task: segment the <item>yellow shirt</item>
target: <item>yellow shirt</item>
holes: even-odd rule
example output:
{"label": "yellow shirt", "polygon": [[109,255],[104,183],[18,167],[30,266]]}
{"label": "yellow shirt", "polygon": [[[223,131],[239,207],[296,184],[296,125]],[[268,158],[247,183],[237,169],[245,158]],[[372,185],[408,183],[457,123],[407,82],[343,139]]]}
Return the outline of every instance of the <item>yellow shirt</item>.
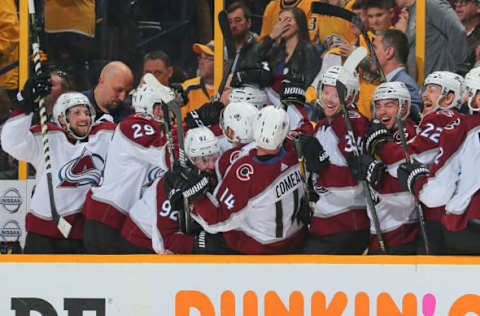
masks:
{"label": "yellow shirt", "polygon": [[[7,0],[2,2],[0,9],[0,69],[18,60],[19,26],[17,14],[17,9],[14,0]],[[0,87],[9,90],[14,90],[18,88],[18,66],[0,76]]]}
{"label": "yellow shirt", "polygon": [[309,32],[310,38],[313,39],[315,35],[317,28],[314,19],[312,19],[311,8],[311,4],[314,0],[297,0],[292,4],[288,5],[284,4],[284,0],[272,0],[267,6],[264,11],[262,23],[262,27],[261,32],[259,38],[259,42],[263,41],[265,37],[271,33],[278,19],[280,11],[284,8],[297,7],[304,11],[306,15],[307,19],[307,24]]}
{"label": "yellow shirt", "polygon": [[214,87],[209,88],[204,84],[200,77],[196,77],[185,81],[182,86],[189,100],[181,109],[182,115],[182,121],[188,112],[195,110],[199,108],[204,104],[210,102],[214,95]]}
{"label": "yellow shirt", "polygon": [[355,41],[355,37],[350,28],[350,22],[340,18],[316,14],[312,14],[311,18],[312,24],[312,30],[310,30],[310,35],[312,39],[312,43],[316,44],[321,43],[330,35],[335,34],[339,36],[347,42],[351,43]]}
{"label": "yellow shirt", "polygon": [[47,33],[70,32],[80,33],[86,36],[93,37],[95,36],[95,0],[45,0],[45,30]]}

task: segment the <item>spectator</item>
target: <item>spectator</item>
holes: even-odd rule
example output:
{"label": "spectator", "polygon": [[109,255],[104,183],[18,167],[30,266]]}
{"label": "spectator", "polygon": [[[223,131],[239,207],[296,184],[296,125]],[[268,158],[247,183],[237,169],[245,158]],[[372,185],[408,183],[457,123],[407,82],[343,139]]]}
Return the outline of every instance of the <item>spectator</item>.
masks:
{"label": "spectator", "polygon": [[[261,32],[259,37],[260,41],[264,41],[267,36],[272,33],[274,27],[277,23],[280,13],[283,9],[296,7],[300,9],[304,12],[309,25],[314,25],[315,23],[311,13],[311,6],[312,0],[274,0],[269,3],[265,9],[263,16],[262,27]],[[314,34],[309,35],[313,38]]]}
{"label": "spectator", "polygon": [[184,119],[186,114],[191,111],[198,109],[204,104],[210,101],[214,96],[213,76],[214,72],[214,45],[212,41],[205,45],[199,43],[193,44],[193,50],[198,56],[198,76],[192,79],[185,81],[182,86],[189,101],[182,107],[182,119]]}
{"label": "spectator", "polygon": [[398,81],[405,83],[409,91],[411,98],[411,105],[410,110],[411,116],[416,122],[416,114],[421,113],[423,108],[422,102],[418,91],[418,87],[414,79],[406,72],[406,66],[408,55],[408,41],[405,34],[398,30],[390,29],[377,32],[377,36],[374,41],[374,48],[379,60],[379,62],[384,71],[387,82]]}
{"label": "spectator", "polygon": [[170,78],[172,77],[174,69],[171,64],[169,56],[164,52],[160,50],[156,50],[158,51],[154,51],[147,53],[144,57],[143,74],[148,73],[152,73],[156,77],[159,82],[165,86],[169,86],[170,82]]}
{"label": "spectator", "polygon": [[[279,98],[276,94],[280,93],[282,80],[284,79],[284,73],[299,74],[303,75],[303,88],[305,89],[310,86],[321,67],[321,58],[317,50],[311,43],[309,38],[305,13],[300,9],[296,7],[283,9],[280,13],[278,21],[271,34],[266,37],[259,49],[261,58],[269,61],[275,76],[272,89],[267,89],[272,102]],[[280,43],[275,42],[280,39]]]}
{"label": "spectator", "polygon": [[367,13],[368,25],[371,30],[376,31],[388,28],[392,26],[393,10],[394,5],[393,0],[369,0],[365,2],[366,11]]}
{"label": "spectator", "polygon": [[468,48],[466,66],[468,70],[472,68],[476,61],[476,56],[475,51],[477,47],[480,43],[480,29],[479,25],[480,21],[480,1],[476,0],[457,0],[455,3],[455,10],[459,19],[465,28],[467,39]]}
{"label": "spectator", "polygon": [[88,97],[96,112],[95,121],[101,119],[103,115],[108,114],[112,117],[114,122],[117,123],[121,121],[134,111],[125,101],[132,87],[133,81],[133,74],[129,67],[120,61],[114,61],[109,63],[102,69],[97,86],[89,90],[82,92],[84,94]]}
{"label": "spectator", "polygon": [[[248,7],[241,2],[233,2],[227,9],[228,17],[234,41],[236,53],[234,59],[231,73],[234,74],[230,87],[239,87],[247,85],[254,85],[263,88],[270,85],[273,78],[272,73],[267,63],[263,63],[258,53],[259,44],[256,40],[256,34],[250,32],[251,20],[251,13]],[[230,86],[226,86],[227,91]]]}
{"label": "spectator", "polygon": [[[425,54],[425,66],[424,71],[425,77],[434,71],[438,70],[456,72],[463,72],[467,51],[467,45],[465,29],[449,3],[445,0],[426,0],[426,12],[425,21],[426,25]],[[399,23],[404,18],[406,25],[406,34],[409,42],[408,71],[413,78],[417,79],[415,44],[416,28],[416,0],[395,0],[396,4],[402,11],[399,17]]]}
{"label": "spectator", "polygon": [[1,87],[9,91],[10,98],[14,96],[18,88],[18,66],[14,66],[18,59],[18,52],[19,30],[17,12],[17,8],[14,0],[7,0],[2,2],[0,9],[0,87]]}

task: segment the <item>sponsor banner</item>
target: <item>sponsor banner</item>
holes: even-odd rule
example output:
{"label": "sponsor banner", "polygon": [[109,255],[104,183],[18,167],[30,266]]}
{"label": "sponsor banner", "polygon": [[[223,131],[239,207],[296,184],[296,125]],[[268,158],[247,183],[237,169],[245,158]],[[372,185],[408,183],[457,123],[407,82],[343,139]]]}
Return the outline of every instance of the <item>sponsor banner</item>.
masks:
{"label": "sponsor banner", "polygon": [[255,257],[251,256],[135,256],[2,256],[0,266],[0,277],[4,282],[0,292],[0,315],[28,316],[31,310],[42,316],[67,315],[156,316],[160,315],[193,316],[360,316],[443,316],[469,316],[480,315],[480,258],[392,257],[290,256]]}
{"label": "sponsor banner", "polygon": [[25,240],[26,231],[25,230],[25,216],[28,209],[29,209],[30,199],[34,183],[34,180],[18,181],[20,180],[0,180],[0,242],[20,241],[21,246],[23,247]]}

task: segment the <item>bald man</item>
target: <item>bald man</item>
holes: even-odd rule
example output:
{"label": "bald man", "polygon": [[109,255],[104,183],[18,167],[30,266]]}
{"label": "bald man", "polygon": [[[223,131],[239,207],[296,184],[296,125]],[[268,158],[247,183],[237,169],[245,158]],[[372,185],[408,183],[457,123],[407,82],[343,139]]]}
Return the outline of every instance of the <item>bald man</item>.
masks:
{"label": "bald man", "polygon": [[108,118],[104,114],[109,114],[113,119],[115,123],[120,122],[130,114],[134,112],[129,103],[125,102],[133,85],[133,73],[127,65],[119,61],[114,61],[109,63],[102,69],[97,86],[81,93],[87,96],[94,107],[96,111],[96,120]]}

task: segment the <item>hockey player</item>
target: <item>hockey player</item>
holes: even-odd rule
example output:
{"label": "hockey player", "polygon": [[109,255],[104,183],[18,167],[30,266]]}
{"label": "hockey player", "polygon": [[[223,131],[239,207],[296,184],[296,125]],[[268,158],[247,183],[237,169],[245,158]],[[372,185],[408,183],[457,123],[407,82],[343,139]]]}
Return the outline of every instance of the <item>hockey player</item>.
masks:
{"label": "hockey player", "polygon": [[305,231],[304,225],[294,219],[304,192],[297,155],[291,143],[285,139],[289,129],[288,116],[285,111],[268,105],[258,113],[254,125],[254,139],[257,145],[249,154],[236,160],[228,170],[223,181],[218,184],[214,194],[204,193],[203,179],[188,178],[166,186],[166,193],[176,194],[178,187],[191,200],[194,207],[192,216],[208,233],[201,236],[203,253],[217,253],[218,251],[212,244],[221,245],[220,252],[231,251],[248,254],[273,254],[293,252],[300,247]]}
{"label": "hockey player", "polygon": [[[361,180],[367,180],[372,187],[376,202],[375,208],[380,222],[381,232],[389,254],[416,254],[419,248],[418,242],[420,238],[417,212],[414,199],[409,192],[401,188],[396,177],[385,171],[384,163],[374,160],[368,155],[363,155],[358,159],[351,159],[350,164],[354,176]],[[396,144],[401,144],[401,138],[397,122],[398,116],[402,121],[403,133],[407,142],[416,136],[416,127],[414,122],[408,118],[411,104],[410,94],[405,84],[401,82],[387,82],[378,86],[373,94],[372,101],[375,109],[374,117],[384,124],[392,135]],[[369,254],[380,254],[379,242],[371,216],[371,212],[368,212],[371,220]]]}
{"label": "hockey player", "polygon": [[229,150],[225,151],[217,161],[215,169],[218,181],[222,180],[228,167],[241,155],[248,153],[249,150],[255,146],[253,139],[253,122],[258,113],[258,109],[250,103],[244,102],[230,102],[220,116],[220,126],[226,139],[230,142],[232,146]]}
{"label": "hockey player", "polygon": [[439,139],[440,151],[429,171],[426,166],[419,163],[407,164],[403,162],[398,169],[398,176],[400,184],[414,194],[426,205],[433,208],[444,206],[445,212],[441,217],[442,227],[441,227],[447,253],[451,254],[474,255],[480,254],[480,247],[478,241],[480,237],[480,195],[478,177],[478,168],[477,163],[480,158],[480,145],[479,141],[480,129],[480,119],[477,114],[462,118],[458,118],[446,125]]}
{"label": "hockey player", "polygon": [[84,237],[85,247],[89,253],[114,253],[120,251],[116,246],[121,247],[120,238],[120,230],[130,209],[136,201],[140,199],[144,185],[152,180],[152,174],[162,175],[168,168],[168,155],[166,147],[166,136],[162,128],[163,114],[160,104],[163,102],[167,103],[175,98],[174,94],[167,86],[161,95],[156,93],[146,84],[142,84],[134,94],[132,100],[136,113],[129,116],[118,125],[108,155],[109,159],[105,167],[103,182],[100,186],[92,188],[87,196],[83,209],[86,219]]}
{"label": "hockey player", "polygon": [[[347,126],[342,114],[341,105],[336,88],[336,82],[341,66],[332,66],[324,73],[318,93],[326,117],[317,123],[313,137],[302,137],[302,143],[307,171],[314,173],[313,187],[318,196],[311,220],[310,233],[305,242],[303,252],[311,254],[360,254],[367,248],[369,220],[366,211],[365,193],[362,188],[352,176],[346,158],[354,153],[352,142],[347,133]],[[356,110],[349,109],[349,115],[358,146],[363,149],[363,137],[368,127],[368,120]],[[346,103],[350,108],[354,103],[358,95],[358,74],[354,74],[346,84]]]}
{"label": "hockey player", "polygon": [[472,114],[477,114],[480,109],[480,67],[477,67],[470,70],[465,76],[465,101],[467,104],[471,115]]}
{"label": "hockey player", "polygon": [[[454,110],[462,105],[464,93],[464,81],[461,76],[447,71],[436,71],[426,77],[425,82],[425,90],[422,95],[424,104],[423,117],[417,129],[417,136],[408,143],[408,148],[411,158],[426,165],[431,165],[438,154],[440,149],[438,145],[440,134],[449,123],[461,117],[461,114]],[[367,151],[373,155],[377,155],[383,162],[391,167],[391,174],[396,178],[396,172],[394,166],[398,166],[404,158],[404,151],[401,145],[391,141],[391,135],[383,123],[373,120],[365,139]],[[433,208],[423,207],[431,253],[441,253],[444,247],[441,233],[440,221],[443,208]]]}
{"label": "hockey player", "polygon": [[[129,211],[129,216],[122,227],[122,236],[137,248],[145,250],[138,252],[153,251],[159,254],[170,253],[186,254],[196,252],[202,245],[200,237],[182,233],[183,217],[183,199],[179,199],[170,201],[165,193],[164,186],[165,176],[154,182],[145,192],[141,200],[137,201]],[[185,151],[188,159],[188,163],[196,172],[209,178],[214,178],[214,167],[219,154],[219,148],[217,139],[207,127],[191,128],[187,133],[185,139]],[[207,189],[213,191],[215,181],[211,181]]]}
{"label": "hockey player", "polygon": [[[53,191],[54,201],[59,215],[64,217],[73,227],[66,239],[61,234],[52,218],[43,149],[43,143],[40,124],[30,128],[34,107],[34,97],[26,98],[18,104],[18,108],[7,121],[2,129],[1,142],[3,149],[17,159],[26,161],[32,164],[37,172],[36,188],[31,201],[31,206],[26,218],[26,228],[27,232],[24,253],[83,253],[82,235],[84,224],[84,219],[80,212],[88,190],[99,183],[115,125],[108,122],[93,124],[95,112],[87,97],[77,92],[69,92],[61,95],[57,100],[54,106],[53,112],[55,124],[49,123],[47,132],[50,148]],[[22,91],[22,95],[35,95],[42,90],[35,84],[37,91]]]}

